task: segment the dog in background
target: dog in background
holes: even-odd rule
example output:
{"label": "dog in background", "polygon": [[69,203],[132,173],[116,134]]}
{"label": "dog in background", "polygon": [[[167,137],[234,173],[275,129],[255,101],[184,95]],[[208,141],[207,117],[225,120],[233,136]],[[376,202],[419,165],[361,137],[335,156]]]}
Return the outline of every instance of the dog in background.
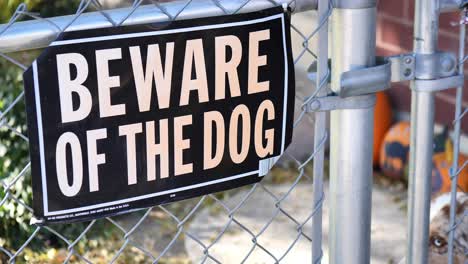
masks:
{"label": "dog in background", "polygon": [[[448,263],[448,244],[449,238],[448,234],[450,229],[449,223],[450,217],[450,193],[445,193],[434,199],[431,205],[430,220],[429,249],[429,264],[443,264]],[[468,212],[468,195],[460,192],[457,195],[456,218],[457,227],[454,232],[454,264],[468,264]]]}

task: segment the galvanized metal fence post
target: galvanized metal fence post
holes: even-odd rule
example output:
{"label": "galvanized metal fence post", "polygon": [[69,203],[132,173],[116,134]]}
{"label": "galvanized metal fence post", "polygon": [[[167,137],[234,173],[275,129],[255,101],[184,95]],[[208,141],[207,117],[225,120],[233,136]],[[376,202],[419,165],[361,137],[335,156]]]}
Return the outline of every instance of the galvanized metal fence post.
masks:
{"label": "galvanized metal fence post", "polygon": [[[428,262],[428,242],[431,189],[431,178],[433,146],[434,114],[435,110],[433,92],[416,90],[415,85],[416,80],[411,82],[412,95],[411,110],[411,136],[409,166],[408,215],[407,263],[422,264]],[[414,52],[417,59],[419,55],[427,54],[432,54],[437,51],[439,4],[439,0],[416,0],[415,9],[414,32]],[[416,79],[429,79],[423,74],[416,74]]]}
{"label": "galvanized metal fence post", "polygon": [[[370,237],[372,186],[372,154],[374,106],[368,108],[335,110],[331,112],[330,171],[330,243],[330,263],[366,264],[370,262]],[[376,0],[335,0],[332,18],[332,76],[331,87],[333,91],[339,93],[341,84],[341,74],[346,71],[373,66],[375,62]],[[367,95],[372,98],[376,95]]]}
{"label": "galvanized metal fence post", "polygon": [[[326,136],[326,112],[315,112],[314,137],[314,150],[320,149],[320,151],[316,154],[313,165],[313,209],[315,213],[312,219],[312,263],[316,264],[321,263],[322,255],[322,207],[324,199],[323,184],[324,162],[324,149],[322,146],[322,141]],[[318,39],[317,52],[317,70],[316,89],[320,91],[317,95],[322,96],[326,95],[327,91],[326,89],[322,89],[322,86],[327,86],[329,74],[328,63],[328,22],[329,12],[332,7],[330,3],[331,0],[318,0],[318,21],[320,29],[317,34]]]}

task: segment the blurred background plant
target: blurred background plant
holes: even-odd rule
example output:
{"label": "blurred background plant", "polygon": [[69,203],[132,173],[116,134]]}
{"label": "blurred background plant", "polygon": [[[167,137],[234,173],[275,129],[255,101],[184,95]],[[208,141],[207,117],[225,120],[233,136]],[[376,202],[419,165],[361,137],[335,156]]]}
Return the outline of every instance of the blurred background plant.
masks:
{"label": "blurred background plant", "polygon": [[[6,195],[5,188],[27,165],[29,161],[28,153],[29,153],[27,141],[20,138],[13,130],[27,136],[26,115],[24,99],[21,99],[0,121],[0,180],[3,186],[0,190],[0,202]],[[0,246],[8,248],[18,249],[36,229],[29,224],[32,215],[26,208],[14,199],[18,199],[28,205],[32,204],[31,174],[28,168],[23,177],[11,186],[9,197],[0,208]],[[80,0],[1,0],[0,5],[0,24],[7,23],[19,5],[25,2],[28,11],[38,13],[43,17],[68,14],[74,14],[79,4]],[[23,84],[22,79],[23,69],[0,57],[0,116],[15,100],[23,92]],[[26,251],[25,262],[30,262],[32,257],[27,254],[35,254],[35,259],[48,258],[53,253],[59,252],[56,248],[66,247],[65,242],[50,232],[41,230],[38,234],[38,239],[31,240],[30,251]],[[76,247],[79,252],[90,239],[98,236],[104,238],[112,236],[115,230],[103,221],[95,225],[106,225],[106,228],[98,228],[94,227]],[[85,229],[88,223],[51,226],[54,230],[62,234],[68,239],[73,240]],[[32,51],[8,55],[27,65],[38,55],[40,51]],[[0,254],[0,263],[5,260],[6,255]],[[98,246],[100,242],[96,241],[89,244]],[[44,252],[44,256],[37,256],[37,252]],[[28,19],[25,15],[24,19]]]}
{"label": "blurred background plant", "polygon": [[0,3],[0,21],[3,23],[7,22],[10,18],[19,5],[23,3],[27,5],[27,11],[39,13],[43,17],[48,17],[56,15],[72,14],[75,13],[80,2],[79,0],[2,0]]}

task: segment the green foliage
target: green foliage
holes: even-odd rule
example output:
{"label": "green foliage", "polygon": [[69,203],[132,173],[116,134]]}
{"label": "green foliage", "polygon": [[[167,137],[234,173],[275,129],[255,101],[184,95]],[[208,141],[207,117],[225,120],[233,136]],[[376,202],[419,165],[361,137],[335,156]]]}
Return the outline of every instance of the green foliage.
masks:
{"label": "green foliage", "polygon": [[[0,122],[0,183],[0,203],[7,194],[4,187],[10,183],[23,169],[29,163],[29,149],[28,142],[10,130],[12,129],[27,136],[26,115],[24,99],[21,99]],[[31,175],[29,169],[10,189],[9,196],[0,207],[0,245],[10,250],[17,250],[28,238],[34,231],[36,227],[29,224],[32,215],[26,208],[10,197],[17,198],[30,207],[32,203]],[[7,23],[19,4],[26,3],[28,11],[40,13],[41,17],[74,14],[81,0],[0,0],[0,23]],[[23,91],[22,69],[10,62],[0,57],[0,115],[8,108]],[[51,247],[57,248],[66,247],[65,243],[52,233],[42,229],[38,235],[38,239],[33,240],[27,247],[39,253]],[[86,228],[87,222],[67,225],[57,225],[51,227],[72,241]],[[37,51],[17,54],[7,54],[21,61],[31,61],[38,55]],[[110,228],[104,228],[104,221],[100,221],[92,228],[95,229],[86,236],[102,237],[104,230]],[[0,253],[0,264],[6,255]],[[80,243],[86,243],[86,238]]]}
{"label": "green foliage", "polygon": [[25,3],[28,11],[33,12],[37,12],[43,17],[49,17],[59,15],[67,15],[75,13],[81,0],[0,0],[0,23],[4,23],[8,22],[11,16],[17,8],[21,3]]}
{"label": "green foliage", "polygon": [[24,3],[27,5],[28,9],[33,8],[42,0],[3,0],[1,1],[0,2],[0,22],[4,23],[8,21],[18,6],[19,4]]}
{"label": "green foliage", "polygon": [[[4,180],[7,185],[28,164],[28,145],[25,140],[16,135],[4,126],[0,127],[0,180]],[[30,229],[28,221],[31,217],[30,213],[21,205],[17,203],[12,199],[8,199],[0,208],[0,245],[5,244],[16,247],[15,242],[22,238],[27,237],[30,233]],[[6,61],[0,61],[0,102],[0,109],[5,110],[18,96],[22,90],[22,70]],[[16,106],[14,106],[1,122],[21,133],[26,134],[26,118],[24,100],[20,100]],[[11,187],[11,194],[22,200],[27,204],[31,204],[32,200],[32,191],[30,183],[31,178],[28,172],[23,178],[17,181],[15,185]],[[3,186],[0,191],[0,199],[6,196]],[[8,239],[9,237],[16,239]]]}

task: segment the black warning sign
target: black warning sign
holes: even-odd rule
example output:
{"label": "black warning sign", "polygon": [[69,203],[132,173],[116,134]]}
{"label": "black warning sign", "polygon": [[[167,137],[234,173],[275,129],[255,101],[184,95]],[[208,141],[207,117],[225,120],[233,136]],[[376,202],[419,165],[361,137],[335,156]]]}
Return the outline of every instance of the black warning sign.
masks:
{"label": "black warning sign", "polygon": [[24,74],[33,180],[33,197],[34,213],[39,223],[59,222],[91,219],[233,188],[260,181],[291,142],[294,105],[294,71],[291,55],[289,14],[279,7],[254,13],[160,23],[71,32],[64,33],[48,47]]}

